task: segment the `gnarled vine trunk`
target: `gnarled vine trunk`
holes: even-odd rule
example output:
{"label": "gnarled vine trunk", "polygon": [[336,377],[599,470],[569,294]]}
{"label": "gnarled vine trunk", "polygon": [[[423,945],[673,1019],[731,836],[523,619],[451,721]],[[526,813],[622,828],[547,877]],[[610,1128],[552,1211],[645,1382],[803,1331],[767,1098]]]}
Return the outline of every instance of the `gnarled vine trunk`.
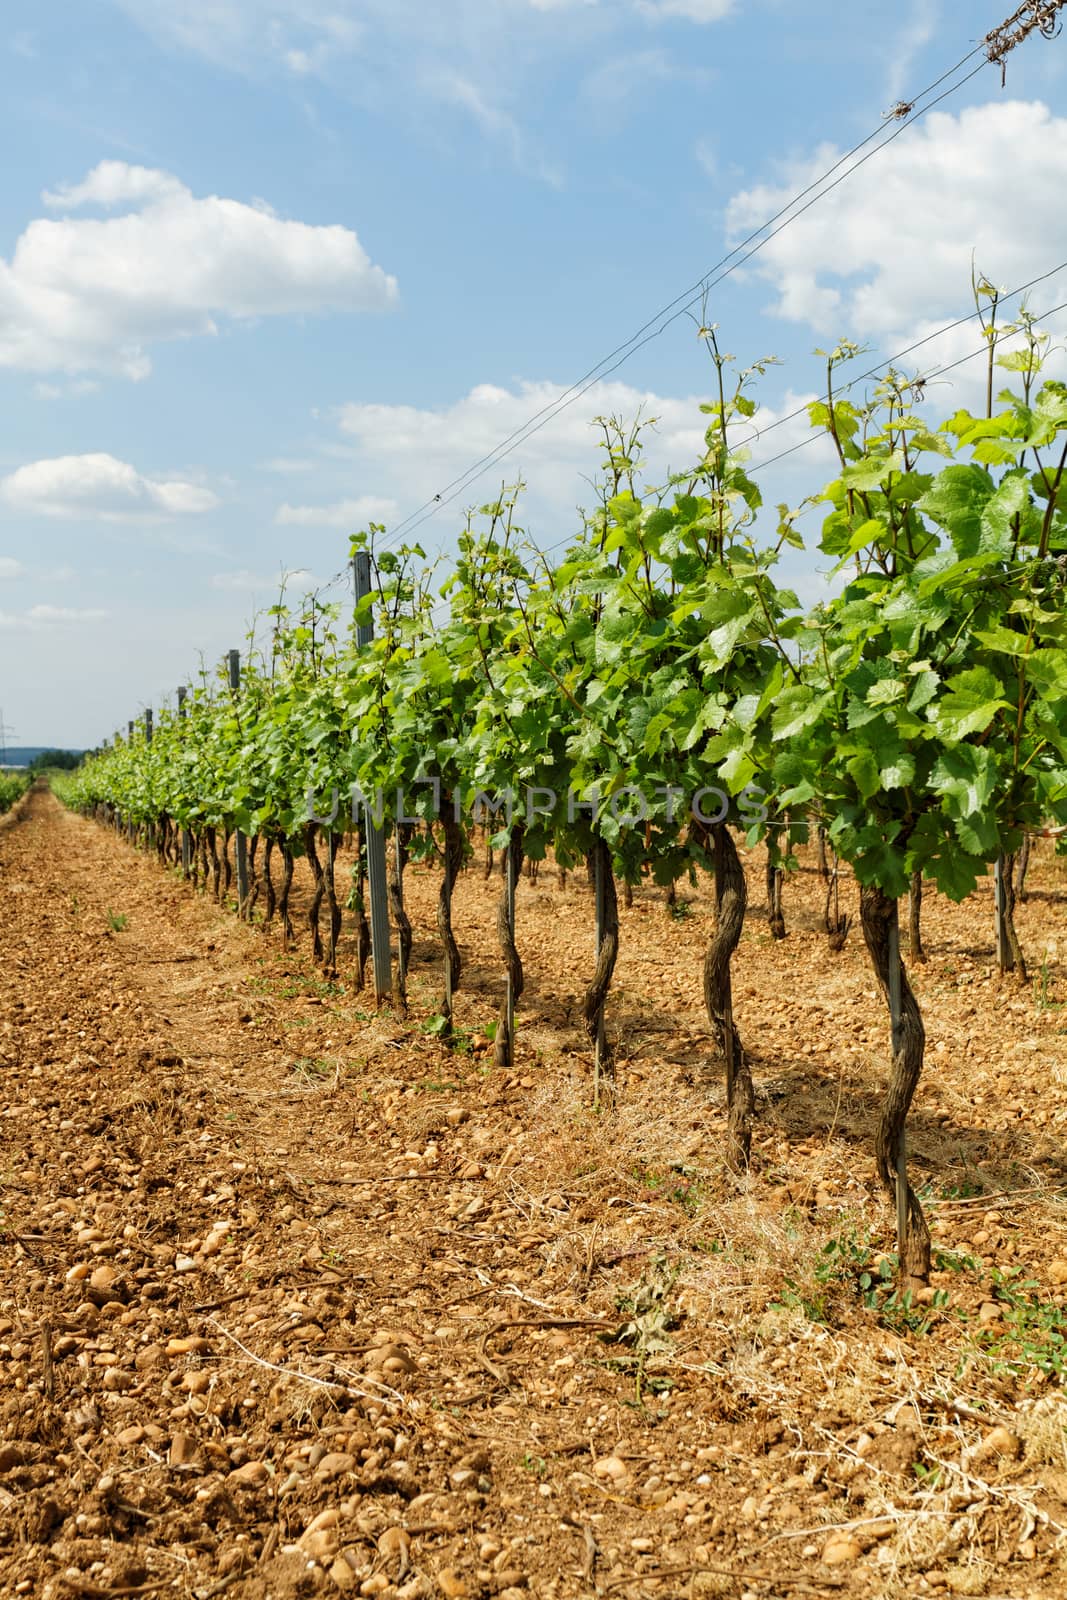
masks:
{"label": "gnarled vine trunk", "polygon": [[230,853],[230,846],[233,833],[232,829],[226,828],[224,832],[224,837],[222,851],[223,868],[222,899],[228,895],[233,877],[233,872]]}
{"label": "gnarled vine trunk", "polygon": [[325,889],[324,871],[316,849],[317,824],[307,823],[304,832],[304,841],[307,858],[313,874],[314,882],[314,890],[307,914],[307,919],[312,938],[313,959],[320,964],[323,959],[323,948],[319,920],[320,909]]}
{"label": "gnarled vine trunk", "polygon": [[890,1009],[892,1061],[875,1143],[876,1164],[880,1180],[897,1207],[901,1280],[928,1280],[931,1257],[930,1234],[922,1208],[906,1176],[905,1123],[922,1070],[925,1036],[921,1013],[899,955],[898,904],[875,885],[861,887],[860,910],[863,933],[879,987]]}
{"label": "gnarled vine trunk", "polygon": [[994,928],[998,966],[1002,973],[1013,973],[1022,985],[1028,981],[1027,968],[1014,920],[1016,897],[1015,875],[1016,859],[1015,855],[1002,855],[997,859],[994,869]]}
{"label": "gnarled vine trunk", "polygon": [[294,937],[294,931],[289,910],[289,903],[294,871],[294,855],[288,838],[283,836],[281,843],[283,862],[283,875],[278,900],[278,912],[282,920],[284,948],[288,949]]}
{"label": "gnarled vine trunk", "polygon": [[921,871],[916,871],[911,874],[909,897],[909,954],[913,964],[926,963],[926,954],[922,943],[921,928],[921,912],[923,892]]}
{"label": "gnarled vine trunk", "polygon": [[331,977],[336,977],[336,951],[342,923],[342,916],[336,893],[335,874],[335,865],[339,839],[338,834],[331,830],[326,836],[326,856],[323,868],[325,894],[329,918],[329,926],[326,956],[326,963]]}
{"label": "gnarled vine trunk", "polygon": [[512,1068],[514,1056],[514,1039],[513,1034],[514,1012],[524,989],[524,971],[514,936],[515,890],[523,868],[525,824],[513,823],[505,853],[505,883],[498,903],[497,920],[498,937],[505,970],[505,990],[500,1003],[494,1047],[494,1065],[505,1070]]}
{"label": "gnarled vine trunk", "polygon": [[777,940],[784,939],[787,935],[782,902],[784,871],[768,858],[766,869],[767,914],[769,927],[773,938]]}
{"label": "gnarled vine trunk", "polygon": [[725,1067],[727,1096],[727,1161],[734,1170],[743,1170],[749,1164],[755,1105],[754,1089],[749,1066],[733,1016],[731,966],[733,954],[740,940],[747,901],[747,887],[744,870],[732,836],[724,823],[717,823],[711,829],[714,853],[716,925],[706,952],[704,967],[704,992],[707,1014]]}
{"label": "gnarled vine trunk", "polygon": [[619,942],[618,906],[610,850],[606,842],[598,837],[587,857],[588,870],[595,896],[599,939],[595,972],[584,999],[584,1016],[587,1032],[594,1047],[595,1075],[594,1103],[599,1107],[601,1082],[608,1084],[608,1098],[612,1099],[615,1073],[614,1052],[606,1032],[605,1019],[607,998],[618,956]]}
{"label": "gnarled vine trunk", "polygon": [[1016,873],[1017,857],[1010,856],[1005,859],[1004,879],[1005,913],[1005,925],[1011,958],[1010,970],[1014,973],[1020,985],[1026,985],[1028,981],[1028,972],[1025,958],[1014,920],[1014,916],[1017,898],[1016,885]]}
{"label": "gnarled vine trunk", "polygon": [[437,923],[443,950],[444,982],[441,1009],[444,1024],[441,1037],[450,1038],[452,1030],[453,997],[460,984],[462,970],[459,950],[453,932],[451,916],[453,886],[462,868],[464,859],[462,830],[455,816],[452,795],[446,792],[442,796],[442,823],[444,839],[442,881],[438,896]]}
{"label": "gnarled vine trunk", "polygon": [[850,915],[842,913],[840,909],[839,888],[840,863],[836,852],[831,851],[832,866],[827,879],[827,891],[824,918],[830,950],[837,954],[844,948],[851,925],[852,919]]}
{"label": "gnarled vine trunk", "polygon": [[221,865],[218,851],[216,831],[214,827],[205,828],[207,850],[210,858],[212,882],[212,895],[217,902],[220,897]]}
{"label": "gnarled vine trunk", "polygon": [[358,827],[356,831],[356,864],[353,887],[349,902],[355,914],[357,926],[357,988],[362,991],[366,982],[366,967],[371,951],[371,935],[369,922],[366,913],[365,895],[366,875],[366,836],[364,828]]}
{"label": "gnarled vine trunk", "polygon": [[256,873],[255,866],[259,840],[259,834],[253,834],[248,837],[247,850],[248,886],[245,902],[241,912],[245,920],[251,923],[254,909],[257,902],[260,890],[260,884]]}
{"label": "gnarled vine trunk", "polygon": [[399,823],[393,840],[394,846],[390,861],[388,879],[388,897],[394,923],[397,930],[398,952],[393,984],[394,1003],[405,1013],[407,1008],[406,979],[410,961],[413,938],[411,923],[404,906],[403,893],[403,873],[407,858],[403,826]]}
{"label": "gnarled vine trunk", "polygon": [[1016,858],[1016,867],[1014,881],[1014,889],[1016,904],[1024,904],[1027,898],[1026,879],[1030,860],[1031,846],[1030,834],[1024,834],[1021,846]]}
{"label": "gnarled vine trunk", "polygon": [[275,847],[275,841],[272,835],[267,834],[265,843],[262,873],[265,902],[265,924],[270,924],[273,920],[276,909],[276,896],[271,869],[273,852]]}

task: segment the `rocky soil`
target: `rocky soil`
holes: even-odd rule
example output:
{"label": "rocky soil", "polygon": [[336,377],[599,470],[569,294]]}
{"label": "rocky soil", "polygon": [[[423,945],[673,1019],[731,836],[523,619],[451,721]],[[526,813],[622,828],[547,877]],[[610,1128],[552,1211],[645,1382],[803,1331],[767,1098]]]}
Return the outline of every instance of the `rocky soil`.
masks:
{"label": "rocky soil", "polygon": [[[660,889],[642,888],[622,917],[622,950],[608,1024],[619,1044],[618,1108],[595,1115],[579,1001],[592,964],[591,899],[580,875],[561,889],[548,867],[518,892],[518,939],[529,972],[513,1073],[495,1070],[486,1035],[502,981],[493,928],[498,885],[471,869],[458,888],[457,930],[466,965],[452,1049],[432,1032],[438,984],[429,869],[407,874],[416,943],[407,1019],[355,990],[350,931],[330,982],[272,929],[246,925],[115,836],[35,790],[0,830],[0,1074],[0,1594],[49,1597],[364,1595],[516,1600],[539,1597],[1062,1595],[1067,1587],[1067,1144],[1067,861],[1039,851],[1019,926],[1034,974],[1025,989],[993,975],[989,886],[959,909],[930,894],[924,915],[929,961],[914,974],[928,1024],[927,1068],[911,1124],[911,1157],[938,1243],[931,1291],[902,1300],[890,1277],[891,1215],[872,1174],[871,1139],[885,1067],[886,1023],[856,932],[836,956],[821,931],[823,886],[810,866],[786,883],[787,940],[772,941],[754,903],[738,955],[734,1003],[757,1077],[759,1121],[750,1175],[736,1179],[723,1164],[724,1098],[701,1010],[700,958],[712,915],[703,881],[669,915]],[[763,893],[759,854],[749,864],[753,902]]]}

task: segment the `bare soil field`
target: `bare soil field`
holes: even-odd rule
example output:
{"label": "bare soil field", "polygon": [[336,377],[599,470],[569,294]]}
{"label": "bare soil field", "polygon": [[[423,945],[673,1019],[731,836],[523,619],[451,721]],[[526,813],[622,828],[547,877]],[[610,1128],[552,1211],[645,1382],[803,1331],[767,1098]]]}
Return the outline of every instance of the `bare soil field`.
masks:
{"label": "bare soil field", "polygon": [[248,926],[117,837],[34,790],[0,832],[0,1073],[0,1595],[61,1597],[379,1595],[383,1600],[606,1597],[1063,1596],[1067,1580],[1067,861],[1039,848],[1018,922],[1033,981],[1024,988],[993,973],[991,886],[957,908],[930,892],[923,910],[928,962],[911,974],[927,1019],[927,1064],[910,1122],[910,1161],[935,1233],[931,1289],[903,1299],[885,1274],[894,1235],[870,1154],[887,1058],[887,1021],[856,929],[838,955],[821,932],[824,887],[810,865],[785,883],[786,940],[772,941],[761,913],[763,853],[749,856],[751,907],[735,965],[735,1011],[758,1086],[752,1170],[740,1179],[723,1162],[725,1101],[703,1013],[700,964],[712,917],[707,883],[688,888],[670,916],[661,889],[642,888],[621,915],[621,953],[608,1015],[619,1058],[617,1107],[595,1114],[580,999],[593,967],[592,902],[581,873],[561,889],[551,868],[518,888],[518,941],[527,972],[513,1073],[495,1070],[486,1035],[503,984],[494,928],[499,887],[474,863],[457,888],[455,922],[465,967],[452,1049],[427,1030],[439,993],[432,871],[410,868],[405,887],[416,940],[406,1019],[354,989],[351,929],[330,983],[272,927]]}

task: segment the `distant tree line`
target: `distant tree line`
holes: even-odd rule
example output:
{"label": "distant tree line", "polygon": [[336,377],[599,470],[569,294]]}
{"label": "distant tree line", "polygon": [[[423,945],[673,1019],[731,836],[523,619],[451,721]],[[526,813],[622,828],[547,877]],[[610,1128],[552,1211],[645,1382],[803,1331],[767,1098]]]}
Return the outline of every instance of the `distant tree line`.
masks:
{"label": "distant tree line", "polygon": [[35,756],[28,765],[28,773],[35,774],[48,770],[73,770],[79,767],[83,758],[83,752],[58,749],[49,749]]}

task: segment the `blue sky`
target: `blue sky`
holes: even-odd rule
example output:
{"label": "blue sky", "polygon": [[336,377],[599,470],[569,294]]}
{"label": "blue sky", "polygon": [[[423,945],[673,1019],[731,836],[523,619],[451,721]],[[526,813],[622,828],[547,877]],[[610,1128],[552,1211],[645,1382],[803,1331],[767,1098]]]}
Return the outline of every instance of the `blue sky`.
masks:
{"label": "blue sky", "polygon": [[[12,743],[93,744],[234,644],[284,568],[328,579],[343,565],[349,532],[370,517],[395,524],[615,347],[792,194],[964,54],[1001,18],[1000,5],[942,0],[743,0],[201,0],[7,0],[0,36],[0,135],[10,160],[0,202],[0,708]],[[792,409],[819,381],[813,348],[849,336],[886,355],[968,309],[970,259],[1005,287],[1047,271],[1067,254],[1060,201],[1067,188],[1066,42],[1033,38],[1009,60],[1006,86],[988,65],[715,289],[709,310],[739,361],[781,357],[760,388],[767,422]],[[448,550],[464,510],[520,470],[528,483],[526,521],[543,545],[567,537],[598,461],[590,417],[641,406],[662,420],[650,467],[682,466],[698,441],[710,371],[691,322],[683,318],[419,530],[427,548]],[[828,461],[818,445],[767,471],[766,498],[799,498],[817,487]],[[972,328],[945,337],[922,352],[926,367],[962,354],[977,342]],[[1067,272],[1034,291],[1036,311],[1067,298]],[[819,559],[793,563],[802,590],[816,592]],[[773,435],[775,451],[802,438],[804,425],[790,422]],[[961,397],[943,385],[933,406]]]}

